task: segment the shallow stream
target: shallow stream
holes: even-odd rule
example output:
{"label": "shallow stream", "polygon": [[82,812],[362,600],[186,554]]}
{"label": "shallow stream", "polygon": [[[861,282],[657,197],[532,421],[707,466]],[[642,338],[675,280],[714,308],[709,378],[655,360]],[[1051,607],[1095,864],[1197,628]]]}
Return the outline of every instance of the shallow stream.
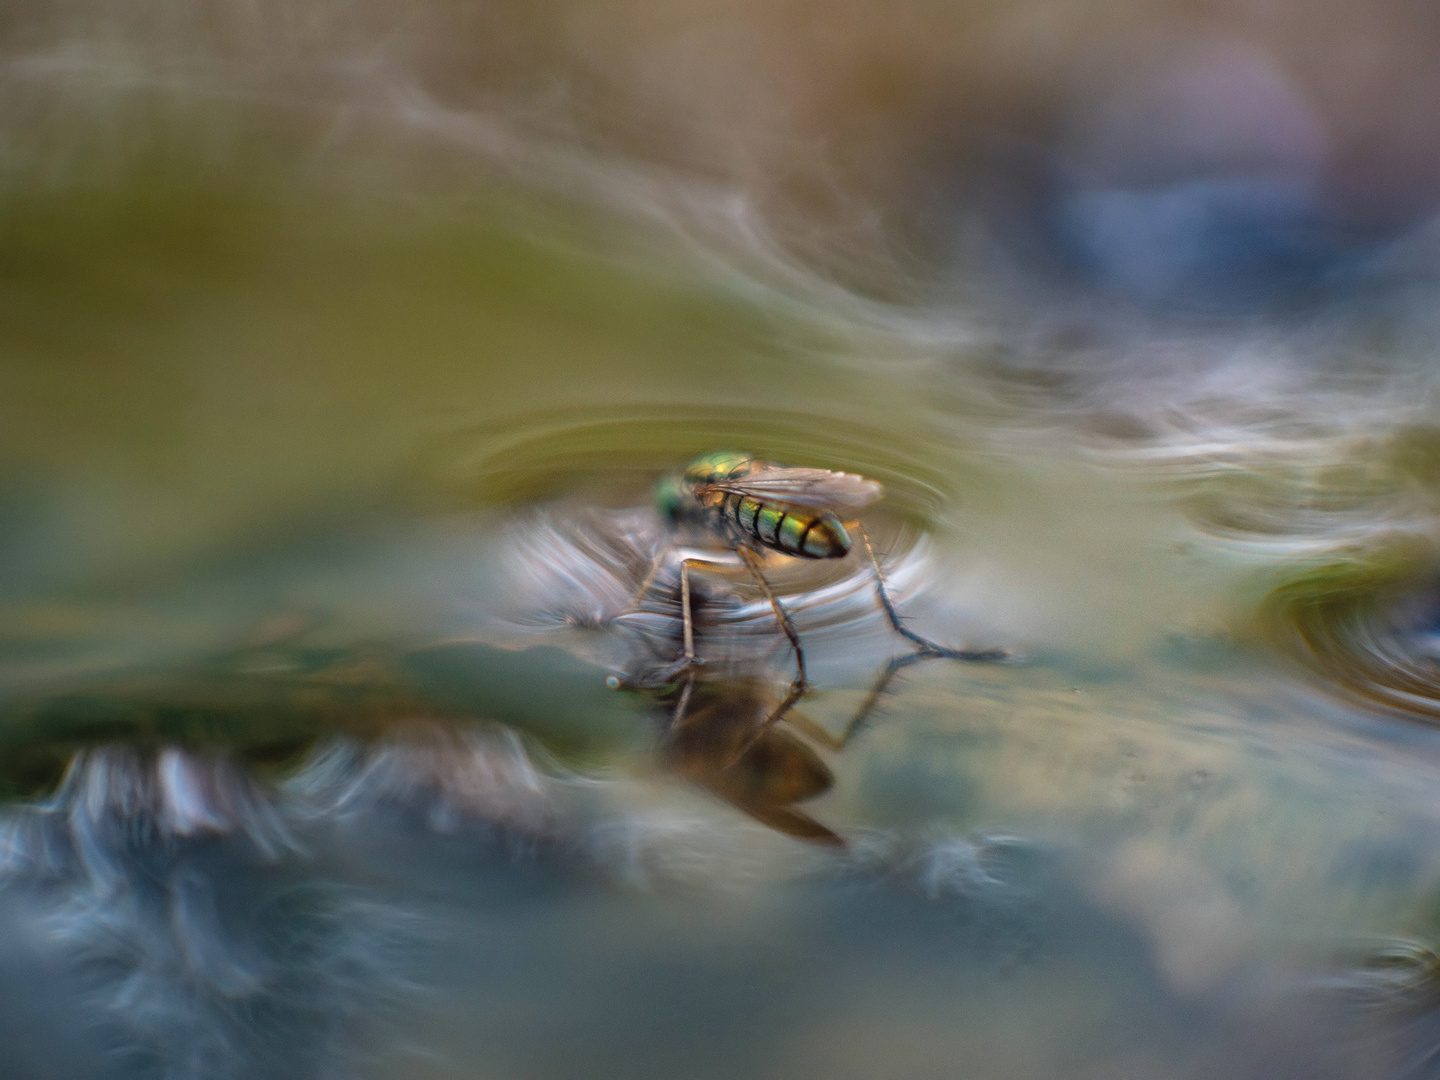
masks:
{"label": "shallow stream", "polygon": [[[0,791],[0,1042],[5,1078],[566,1077],[1393,1078],[1440,1071],[1440,440],[1433,223],[1376,195],[1373,229],[1294,209],[1309,130],[1262,55],[1182,28],[1128,45],[1144,71],[1200,70],[1176,116],[1222,85],[1250,87],[1294,161],[1202,167],[1169,145],[1169,188],[1140,166],[1145,81],[1074,102],[1069,136],[1042,129],[1013,101],[919,152],[939,122],[921,89],[949,78],[917,23],[887,41],[914,59],[912,93],[835,94],[832,134],[852,151],[825,198],[789,190],[802,144],[755,125],[796,88],[756,78],[752,113],[654,118],[615,88],[687,102],[727,68],[700,69],[636,7],[417,5],[408,21],[363,4],[290,3],[144,13],[82,4],[29,6],[0,30]],[[677,728],[678,680],[658,678],[683,647],[677,559],[706,539],[673,535],[653,508],[652,487],[700,453],[725,449],[879,480],[886,498],[859,511],[905,626],[941,644],[1004,657],[923,659],[876,681],[911,645],[887,626],[866,559],[765,566],[805,646],[812,690],[761,734],[793,676],[793,658],[762,594],[716,536],[692,580],[700,672]],[[977,56],[995,15],[929,11]],[[980,161],[941,202],[922,194],[961,149]],[[547,72],[589,103],[560,125]],[[1070,28],[1080,84],[1107,53]],[[624,27],[658,67],[629,72]],[[862,43],[870,17],[851,11],[835,33]],[[709,13],[744,27],[768,18],[738,5]],[[556,43],[593,34],[589,69]],[[864,107],[892,125],[870,139]]]}

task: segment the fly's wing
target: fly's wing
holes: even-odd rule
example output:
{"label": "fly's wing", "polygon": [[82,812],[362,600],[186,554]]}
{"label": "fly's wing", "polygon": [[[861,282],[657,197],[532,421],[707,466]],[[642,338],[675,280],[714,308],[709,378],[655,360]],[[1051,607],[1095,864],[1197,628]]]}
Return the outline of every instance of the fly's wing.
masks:
{"label": "fly's wing", "polygon": [[883,494],[883,487],[877,482],[855,475],[814,468],[766,467],[742,476],[704,485],[700,491],[719,491],[795,506],[824,509],[841,507],[858,508],[878,500]]}

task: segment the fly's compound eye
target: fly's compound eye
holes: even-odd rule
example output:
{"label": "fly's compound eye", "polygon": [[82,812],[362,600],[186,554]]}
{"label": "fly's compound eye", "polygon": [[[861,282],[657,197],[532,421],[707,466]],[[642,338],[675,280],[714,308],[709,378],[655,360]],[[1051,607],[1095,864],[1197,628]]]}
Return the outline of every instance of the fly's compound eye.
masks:
{"label": "fly's compound eye", "polygon": [[656,509],[665,520],[672,524],[678,523],[683,516],[686,494],[679,479],[673,476],[663,478],[656,483],[654,490],[654,497]]}

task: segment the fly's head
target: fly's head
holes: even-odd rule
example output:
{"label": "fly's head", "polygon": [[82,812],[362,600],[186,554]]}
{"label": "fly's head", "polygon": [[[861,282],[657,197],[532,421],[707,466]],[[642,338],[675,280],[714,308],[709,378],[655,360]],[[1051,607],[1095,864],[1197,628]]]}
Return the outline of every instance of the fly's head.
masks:
{"label": "fly's head", "polygon": [[678,527],[687,521],[694,513],[694,498],[687,489],[685,483],[677,476],[670,475],[661,478],[654,486],[653,495],[656,508],[663,521],[673,527]]}

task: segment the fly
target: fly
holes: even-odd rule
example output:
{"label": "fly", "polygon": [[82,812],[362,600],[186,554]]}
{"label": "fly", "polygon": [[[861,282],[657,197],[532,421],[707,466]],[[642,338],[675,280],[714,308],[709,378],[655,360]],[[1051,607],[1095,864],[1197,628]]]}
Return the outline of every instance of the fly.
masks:
{"label": "fly", "polygon": [[[842,522],[841,512],[865,507],[883,497],[882,484],[856,475],[816,468],[788,468],[765,462],[743,453],[726,451],[707,454],[692,461],[681,477],[664,479],[657,489],[657,506],[663,517],[675,528],[687,526],[709,533],[738,555],[769,604],[795,658],[796,674],[786,695],[757,730],[751,742],[788,712],[809,688],[804,651],[793,621],[763,572],[761,552],[767,550],[802,559],[843,559],[853,551],[852,530],[858,537],[875,576],[876,598],[891,628],[915,646],[914,652],[891,662],[885,682],[902,667],[920,660],[943,657],[974,662],[1005,659],[1004,651],[965,651],[939,645],[904,626],[885,588],[883,575],[865,530],[858,521]],[[667,679],[684,679],[672,726],[683,723],[698,668],[705,662],[695,652],[690,568],[717,565],[703,558],[687,557],[680,561],[680,595],[682,622],[682,656],[664,673]],[[881,687],[877,687],[868,704],[872,705]]]}

